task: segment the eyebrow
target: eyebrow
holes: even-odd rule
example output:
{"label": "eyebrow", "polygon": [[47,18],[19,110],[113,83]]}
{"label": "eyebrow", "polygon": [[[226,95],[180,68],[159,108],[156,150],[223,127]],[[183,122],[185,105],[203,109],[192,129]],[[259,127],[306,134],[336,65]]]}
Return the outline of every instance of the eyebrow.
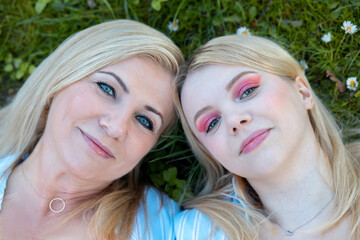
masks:
{"label": "eyebrow", "polygon": [[238,74],[234,77],[232,79],[227,85],[226,88],[227,91],[229,91],[238,79],[239,79],[245,75],[252,73],[256,73],[258,72],[250,71],[246,71],[242,72]]}
{"label": "eyebrow", "polygon": [[154,113],[160,117],[161,121],[161,126],[163,123],[163,117],[161,113],[152,107],[148,105],[145,105],[145,109]]}
{"label": "eyebrow", "polygon": [[209,106],[207,106],[203,108],[196,113],[194,117],[194,123],[196,126],[196,122],[197,118],[205,112],[211,109],[211,107]]}
{"label": "eyebrow", "polygon": [[114,73],[112,72],[102,71],[98,71],[98,73],[100,73],[107,74],[111,76],[119,83],[122,88],[123,88],[124,92],[128,94],[129,92],[129,90],[125,83],[121,80],[121,78]]}

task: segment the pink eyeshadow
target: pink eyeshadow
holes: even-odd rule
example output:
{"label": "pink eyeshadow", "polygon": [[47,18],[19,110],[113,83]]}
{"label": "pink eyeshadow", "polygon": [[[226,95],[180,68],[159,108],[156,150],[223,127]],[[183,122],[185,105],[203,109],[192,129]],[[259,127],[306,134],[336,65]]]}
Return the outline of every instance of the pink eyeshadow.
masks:
{"label": "pink eyeshadow", "polygon": [[206,132],[208,127],[212,120],[213,120],[219,116],[217,113],[214,113],[206,115],[199,120],[197,126],[197,128],[199,132]]}
{"label": "pink eyeshadow", "polygon": [[261,76],[259,75],[255,75],[244,78],[240,82],[236,87],[234,92],[233,93],[233,97],[234,99],[238,97],[247,89],[253,87],[259,86],[259,85],[261,81]]}

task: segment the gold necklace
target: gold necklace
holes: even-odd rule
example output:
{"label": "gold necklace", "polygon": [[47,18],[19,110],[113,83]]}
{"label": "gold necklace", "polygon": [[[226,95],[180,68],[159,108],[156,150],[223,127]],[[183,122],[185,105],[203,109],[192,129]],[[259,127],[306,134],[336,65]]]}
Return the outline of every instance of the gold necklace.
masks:
{"label": "gold necklace", "polygon": [[[49,204],[49,209],[54,213],[58,213],[62,212],[65,208],[66,206],[65,201],[61,198],[56,197],[51,200]],[[21,166],[23,176],[26,181],[37,195],[44,199],[48,199],[47,198],[41,195],[35,188],[28,179],[25,174],[23,164]],[[55,210],[52,206],[52,204],[55,202],[60,202],[62,203],[62,207],[58,210]]]}

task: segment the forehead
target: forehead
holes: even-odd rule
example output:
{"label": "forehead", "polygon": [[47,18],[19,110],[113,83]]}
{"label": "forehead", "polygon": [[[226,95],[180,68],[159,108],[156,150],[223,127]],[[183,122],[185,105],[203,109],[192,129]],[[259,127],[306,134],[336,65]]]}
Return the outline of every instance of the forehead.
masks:
{"label": "forehead", "polygon": [[245,71],[261,72],[251,68],[233,65],[208,65],[199,68],[192,72],[190,72],[185,81],[181,93],[181,100],[184,108],[189,105],[200,108],[200,105],[205,105],[204,101],[208,101],[215,100],[215,96],[221,95],[222,92],[225,93],[227,84],[238,74]]}
{"label": "forehead", "polygon": [[227,84],[231,81],[233,77],[242,72],[247,71],[260,72],[260,71],[247,67],[232,65],[209,65],[198,68],[194,71],[189,73],[185,81],[183,86],[182,93],[188,91],[192,89],[199,89],[194,87],[202,87],[202,89],[208,90],[219,87],[223,86],[225,88]]}

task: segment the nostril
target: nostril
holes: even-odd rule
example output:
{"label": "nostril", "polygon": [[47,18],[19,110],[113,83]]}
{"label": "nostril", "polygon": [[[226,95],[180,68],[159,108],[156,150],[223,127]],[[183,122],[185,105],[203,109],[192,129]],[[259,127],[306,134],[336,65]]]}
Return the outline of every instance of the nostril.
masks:
{"label": "nostril", "polygon": [[244,120],[241,120],[243,121],[240,121],[241,126],[242,125],[246,123],[248,121]]}
{"label": "nostril", "polygon": [[231,130],[235,133],[237,129],[235,127]]}

